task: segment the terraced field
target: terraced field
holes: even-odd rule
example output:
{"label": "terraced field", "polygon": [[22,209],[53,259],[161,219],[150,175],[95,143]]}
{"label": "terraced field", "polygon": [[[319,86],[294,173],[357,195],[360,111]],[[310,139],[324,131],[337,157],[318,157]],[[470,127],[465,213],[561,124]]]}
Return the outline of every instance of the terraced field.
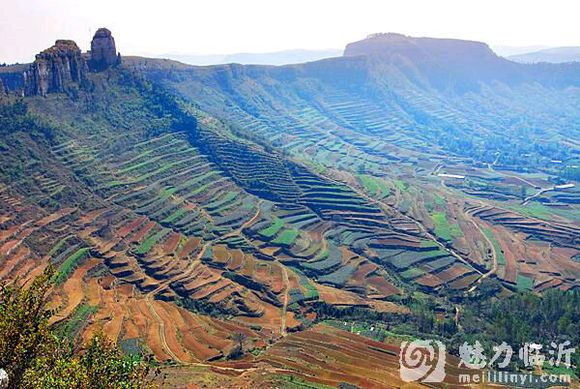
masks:
{"label": "terraced field", "polygon": [[[501,155],[495,155],[492,160],[475,161],[439,149],[434,138],[444,133],[437,127],[446,123],[462,133],[474,130],[486,134],[496,131],[472,121],[474,114],[469,101],[453,106],[443,97],[431,92],[427,93],[410,84],[397,85],[386,98],[379,100],[359,91],[356,78],[351,86],[327,83],[323,77],[314,76],[305,87],[298,76],[292,80],[298,87],[281,86],[283,82],[275,71],[254,82],[270,83],[276,87],[255,90],[261,99],[246,100],[223,89],[204,73],[182,69],[179,84],[164,78],[151,62],[150,77],[177,91],[185,98],[201,103],[202,109],[219,114],[214,108],[217,96],[235,108],[219,113],[225,122],[247,129],[265,144],[281,149],[299,164],[308,166],[318,176],[350,188],[370,204],[349,200],[347,191],[320,186],[300,171],[290,171],[303,194],[299,201],[324,219],[348,212],[350,220],[341,220],[346,224],[356,223],[369,232],[375,227],[374,236],[381,240],[385,230],[402,232],[402,252],[384,252],[369,246],[369,241],[360,230],[346,244],[357,253],[392,271],[400,282],[414,284],[431,291],[450,284],[453,289],[470,289],[479,276],[486,273],[495,274],[497,265],[502,267],[497,275],[509,285],[514,281],[515,273],[510,265],[507,278],[503,276],[502,254],[483,232],[490,224],[509,225],[512,242],[526,236],[556,244],[556,257],[566,261],[561,270],[554,272],[544,259],[545,269],[524,269],[523,274],[541,284],[544,274],[566,274],[572,285],[577,285],[577,269],[572,259],[577,253],[579,231],[576,216],[578,211],[571,201],[574,189],[563,192],[553,200],[555,207],[533,204],[515,205],[523,192],[528,193],[553,185],[542,176],[508,171],[493,171],[501,162]],[[473,212],[457,193],[451,193],[447,187],[489,201],[509,202],[512,221],[500,214],[494,219],[489,212]],[[414,238],[436,240],[442,253],[418,253],[408,249],[406,241]],[[282,233],[303,243],[308,237],[297,235],[277,219],[270,225],[260,225],[265,233]],[[332,270],[341,259],[326,249],[316,271]],[[243,90],[247,75],[232,76],[231,82]],[[339,241],[330,243],[341,246],[342,226],[338,233],[325,235]],[[330,195],[334,204],[331,212],[321,208]],[[203,94],[201,85],[212,87],[215,93],[210,96]],[[347,277],[356,270],[348,268],[334,275]],[[284,100],[284,105],[268,104],[280,99]],[[435,188],[440,181],[444,189]],[[346,203],[357,204],[356,210]],[[545,196],[559,191],[547,191]],[[308,275],[308,267],[301,267]],[[356,215],[363,209],[365,215]]]}
{"label": "terraced field", "polygon": [[[292,334],[272,347],[253,362],[248,361],[216,364],[210,370],[213,374],[212,379],[215,384],[226,387],[233,385],[245,387],[314,387],[327,388],[351,385],[367,388],[383,388],[397,386],[411,386],[400,379],[398,358],[400,347],[360,337],[355,334],[324,325],[318,325],[310,329],[296,334]],[[207,374],[206,366],[196,366],[169,370],[170,376],[169,385],[182,386],[195,384],[202,385]],[[448,357],[446,367],[447,375],[441,387],[457,388],[464,387],[459,382],[459,374],[467,372],[457,368],[457,358]],[[366,361],[364,366],[356,362],[362,358]],[[327,368],[330,360],[333,364],[333,370]]]}

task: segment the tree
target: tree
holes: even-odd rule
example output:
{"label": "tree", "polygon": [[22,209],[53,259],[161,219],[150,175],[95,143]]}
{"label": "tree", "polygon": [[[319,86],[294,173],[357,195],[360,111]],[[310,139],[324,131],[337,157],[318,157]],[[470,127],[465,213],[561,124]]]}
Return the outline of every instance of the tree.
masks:
{"label": "tree", "polygon": [[24,374],[33,364],[36,359],[50,356],[55,347],[55,340],[49,329],[48,324],[50,313],[45,309],[48,293],[50,289],[50,280],[54,273],[54,269],[50,266],[44,273],[35,279],[29,287],[25,289],[17,283],[10,285],[4,283],[0,284],[0,365],[8,374],[11,387],[20,387]]}
{"label": "tree", "polygon": [[48,324],[52,313],[46,307],[55,269],[49,267],[26,288],[18,280],[12,284],[0,283],[0,366],[7,372],[9,380],[9,388],[83,388],[120,388],[133,389],[154,387],[153,378],[149,378],[149,368],[139,358],[124,356],[120,350],[102,334],[97,334],[86,346],[76,349],[69,341],[58,338]]}
{"label": "tree", "polygon": [[238,333],[234,333],[231,337],[233,341],[237,343],[237,344],[230,352],[228,356],[228,359],[237,359],[241,357],[243,355],[244,351],[244,343],[247,338],[246,334],[240,332]]}

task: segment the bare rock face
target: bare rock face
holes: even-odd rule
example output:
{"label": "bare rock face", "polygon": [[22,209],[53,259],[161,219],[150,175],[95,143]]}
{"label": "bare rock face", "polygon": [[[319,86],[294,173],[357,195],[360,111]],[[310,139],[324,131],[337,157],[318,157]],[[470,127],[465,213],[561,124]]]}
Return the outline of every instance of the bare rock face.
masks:
{"label": "bare rock face", "polygon": [[120,56],[116,51],[115,42],[109,30],[101,27],[95,34],[91,43],[91,51],[83,55],[75,42],[71,40],[57,40],[55,45],[38,54],[34,62],[26,69],[20,72],[0,72],[4,86],[11,90],[18,90],[18,84],[23,86],[24,94],[28,96],[37,95],[45,96],[50,93],[56,93],[69,92],[88,83],[87,75],[89,71],[98,72],[120,63]]}
{"label": "bare rock face", "polygon": [[117,54],[115,42],[110,30],[103,28],[99,28],[95,34],[91,43],[91,48],[89,66],[92,71],[101,71],[111,66],[117,65],[120,61],[120,55]]}
{"label": "bare rock face", "polygon": [[65,92],[74,85],[81,85],[86,79],[86,74],[88,70],[86,63],[81,54],[81,51],[75,42],[71,40],[57,40],[55,45],[36,55],[36,59],[24,73],[24,95],[45,95],[49,93],[54,93]]}

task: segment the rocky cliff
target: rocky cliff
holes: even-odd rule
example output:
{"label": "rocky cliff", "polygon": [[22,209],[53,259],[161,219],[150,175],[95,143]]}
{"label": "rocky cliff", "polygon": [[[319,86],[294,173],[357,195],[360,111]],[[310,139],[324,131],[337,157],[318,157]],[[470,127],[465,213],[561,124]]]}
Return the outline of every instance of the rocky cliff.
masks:
{"label": "rocky cliff", "polygon": [[92,71],[101,71],[109,67],[120,63],[120,54],[117,53],[115,42],[110,30],[101,27],[95,34],[91,43],[89,66]]}
{"label": "rocky cliff", "polygon": [[88,71],[86,62],[82,56],[81,51],[75,42],[70,40],[57,40],[55,45],[37,55],[35,61],[31,64],[29,69],[24,72],[24,91],[25,95],[44,95],[51,93],[65,92],[74,85],[80,85],[86,81],[86,75]]}
{"label": "rocky cliff", "polygon": [[83,54],[75,42],[71,40],[57,40],[53,46],[36,55],[35,61],[29,65],[15,65],[0,67],[0,91],[5,91],[21,93],[27,96],[39,95],[44,96],[50,93],[58,93],[69,92],[74,89],[88,85],[88,71],[98,72],[119,64],[121,60],[120,54],[117,53],[114,39],[108,29],[102,27],[95,34],[91,43],[91,51]]}

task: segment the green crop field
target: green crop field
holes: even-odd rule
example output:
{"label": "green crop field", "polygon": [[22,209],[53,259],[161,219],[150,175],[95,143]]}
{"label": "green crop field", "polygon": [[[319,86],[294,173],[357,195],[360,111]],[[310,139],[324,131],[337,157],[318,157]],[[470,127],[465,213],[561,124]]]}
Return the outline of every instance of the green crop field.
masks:
{"label": "green crop field", "polygon": [[270,238],[277,234],[282,228],[284,224],[283,220],[279,219],[280,218],[275,218],[270,226],[260,231],[259,230],[259,234],[267,238]]}
{"label": "green crop field", "polygon": [[67,279],[77,266],[79,262],[87,256],[90,248],[81,248],[72,255],[70,257],[66,258],[64,262],[59,266],[58,271],[55,276],[55,282],[57,285],[63,283]]}
{"label": "green crop field", "polygon": [[497,257],[498,263],[500,265],[501,265],[505,266],[506,262],[505,256],[501,247],[501,246],[493,234],[493,232],[488,228],[483,228],[484,233],[492,243],[495,252]]}
{"label": "green crop field", "polygon": [[278,234],[276,238],[272,241],[272,243],[279,244],[287,246],[292,245],[299,234],[299,231],[295,229],[290,229],[292,230],[285,230]]}
{"label": "green crop field", "polygon": [[435,234],[439,237],[447,241],[453,240],[453,238],[462,237],[463,233],[457,224],[450,224],[448,220],[447,215],[443,212],[437,212],[432,214],[431,218],[435,227]]}

